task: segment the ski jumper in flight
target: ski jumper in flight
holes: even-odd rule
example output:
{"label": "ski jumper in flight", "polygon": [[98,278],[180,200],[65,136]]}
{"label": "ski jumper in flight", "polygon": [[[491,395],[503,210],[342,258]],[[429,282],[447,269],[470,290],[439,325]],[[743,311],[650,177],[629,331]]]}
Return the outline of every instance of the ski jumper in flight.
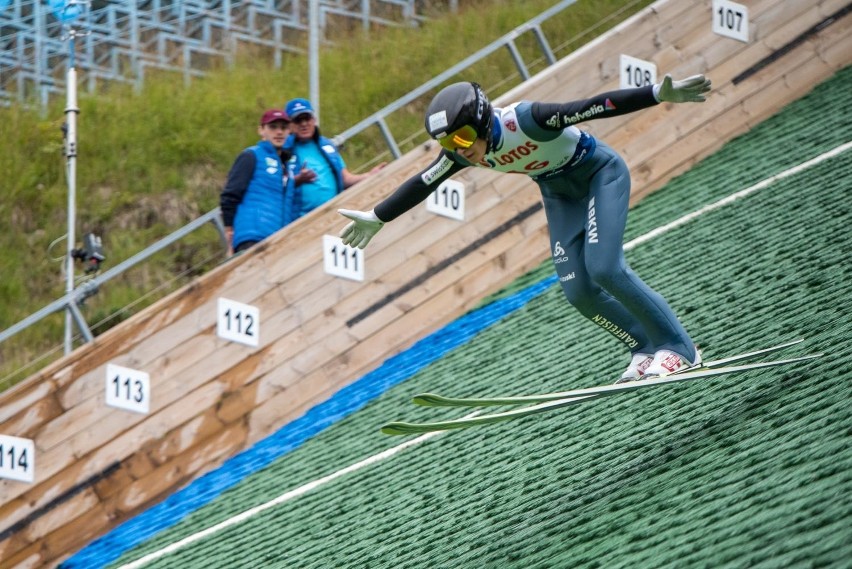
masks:
{"label": "ski jumper in flight", "polygon": [[444,181],[470,166],[530,176],[540,188],[549,230],[551,256],[565,297],[582,315],[617,338],[630,352],[632,360],[618,382],[635,380],[647,376],[663,376],[699,365],[702,361],[695,344],[663,297],[646,284],[627,264],[622,247],[631,190],[630,174],[624,160],[607,144],[575,126],[582,122],[630,113],[665,102],[679,103],[704,101],[711,82],[701,74],[676,82],[668,74],[661,83],[638,88],[610,91],[582,100],[559,103],[521,101],[494,109],[478,83],[459,82],[440,90],[428,107],[425,118],[426,131],[441,145],[441,152],[428,167],[408,179],[370,211],[338,210],[352,221],[340,232],[344,244],[364,248],[383,226],[426,199]]}

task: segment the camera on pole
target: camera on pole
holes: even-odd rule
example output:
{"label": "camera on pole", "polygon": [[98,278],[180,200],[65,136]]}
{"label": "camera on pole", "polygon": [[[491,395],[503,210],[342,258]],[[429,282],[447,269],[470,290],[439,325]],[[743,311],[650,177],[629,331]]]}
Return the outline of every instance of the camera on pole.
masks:
{"label": "camera on pole", "polygon": [[93,233],[86,233],[83,238],[83,246],[80,248],[75,248],[70,251],[71,257],[82,262],[84,266],[85,273],[90,274],[98,271],[102,262],[106,259],[103,249],[102,241],[101,237]]}

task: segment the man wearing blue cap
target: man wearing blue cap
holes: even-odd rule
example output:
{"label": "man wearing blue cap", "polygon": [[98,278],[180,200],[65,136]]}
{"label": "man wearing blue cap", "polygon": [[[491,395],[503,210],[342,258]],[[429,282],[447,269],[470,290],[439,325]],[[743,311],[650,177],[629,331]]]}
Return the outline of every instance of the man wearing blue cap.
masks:
{"label": "man wearing blue cap", "polygon": [[345,189],[368,177],[383,167],[384,163],[363,174],[354,174],[347,169],[345,162],[332,141],[320,134],[315,113],[309,100],[302,98],[289,100],[285,107],[285,112],[292,121],[291,134],[284,147],[292,153],[293,170],[296,175],[293,191],[287,196],[286,211],[287,221],[290,222],[304,215],[333,198]]}

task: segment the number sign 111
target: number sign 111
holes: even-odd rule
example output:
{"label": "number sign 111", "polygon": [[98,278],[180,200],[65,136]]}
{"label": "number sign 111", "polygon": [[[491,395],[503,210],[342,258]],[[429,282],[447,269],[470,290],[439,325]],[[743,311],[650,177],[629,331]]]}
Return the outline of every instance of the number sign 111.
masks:
{"label": "number sign 111", "polygon": [[323,235],[323,258],[324,270],[327,274],[351,280],[363,282],[365,277],[364,250],[344,245],[339,237],[331,235]]}

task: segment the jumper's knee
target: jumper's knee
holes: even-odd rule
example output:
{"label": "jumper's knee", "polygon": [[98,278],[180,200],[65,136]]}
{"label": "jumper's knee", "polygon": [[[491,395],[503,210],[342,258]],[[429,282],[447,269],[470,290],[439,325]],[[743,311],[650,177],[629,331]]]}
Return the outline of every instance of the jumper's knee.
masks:
{"label": "jumper's knee", "polygon": [[629,285],[630,279],[627,268],[623,261],[614,263],[607,263],[591,261],[586,264],[587,271],[592,281],[610,293],[615,295]]}
{"label": "jumper's knee", "polygon": [[569,303],[582,313],[593,311],[598,301],[598,297],[600,293],[600,289],[588,283],[584,283],[580,281],[570,281],[566,282],[562,282],[562,289],[565,297]]}

